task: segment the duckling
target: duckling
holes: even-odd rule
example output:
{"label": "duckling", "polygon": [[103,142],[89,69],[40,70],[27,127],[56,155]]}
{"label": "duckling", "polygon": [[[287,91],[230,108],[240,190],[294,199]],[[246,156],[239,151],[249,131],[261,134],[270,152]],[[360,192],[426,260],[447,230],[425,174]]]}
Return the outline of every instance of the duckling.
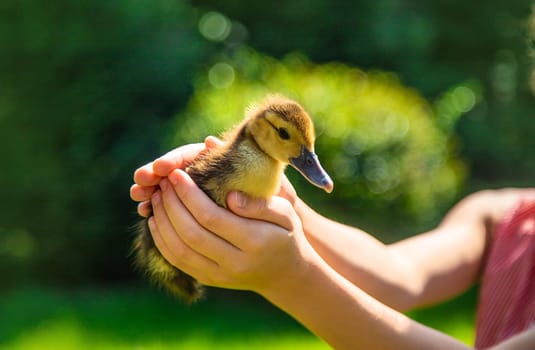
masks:
{"label": "duckling", "polygon": [[[312,120],[304,109],[296,102],[282,96],[274,95],[267,98],[259,104],[249,108],[243,121],[230,131],[223,135],[224,145],[198,157],[186,168],[186,172],[205,193],[220,206],[225,207],[228,193],[232,191],[240,191],[252,197],[268,199],[277,193],[284,170],[288,164],[292,166],[314,185],[330,193],[333,189],[333,182],[321,165],[314,151],[315,134]],[[150,278],[173,294],[190,303],[199,299],[203,293],[203,286],[192,277],[177,269],[166,261],[156,248],[149,230],[147,220],[143,220],[140,224],[133,247],[137,266],[146,272]]]}

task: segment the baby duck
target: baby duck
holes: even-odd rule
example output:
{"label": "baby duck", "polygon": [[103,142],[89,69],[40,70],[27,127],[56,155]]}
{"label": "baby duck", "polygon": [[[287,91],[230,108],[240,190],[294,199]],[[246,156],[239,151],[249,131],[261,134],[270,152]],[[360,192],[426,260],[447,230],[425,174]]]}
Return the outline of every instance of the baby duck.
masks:
{"label": "baby duck", "polygon": [[[286,166],[290,164],[314,185],[323,189],[329,193],[333,190],[333,182],[322,167],[314,150],[315,133],[311,118],[297,102],[278,95],[266,98],[263,102],[248,110],[244,119],[237,127],[223,135],[224,145],[198,157],[186,168],[186,172],[205,193],[220,206],[225,207],[228,193],[232,191],[240,191],[252,197],[267,199],[276,194],[280,186],[281,178]],[[142,220],[133,246],[138,267],[147,272],[151,279],[188,303],[195,301],[202,295],[203,289],[202,285],[192,277],[177,269],[166,261],[156,248],[149,230],[147,220]]]}

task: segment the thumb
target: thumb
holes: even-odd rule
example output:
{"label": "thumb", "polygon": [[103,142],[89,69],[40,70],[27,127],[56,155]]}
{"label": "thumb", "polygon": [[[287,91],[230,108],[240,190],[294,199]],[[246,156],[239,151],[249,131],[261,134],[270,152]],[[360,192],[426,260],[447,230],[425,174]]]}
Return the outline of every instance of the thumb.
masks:
{"label": "thumb", "polygon": [[295,205],[297,194],[295,189],[289,180],[286,175],[283,175],[280,189],[277,195],[287,199],[292,205]]}
{"label": "thumb", "polygon": [[207,149],[210,149],[222,146],[224,143],[222,140],[214,136],[210,136],[212,135],[206,137],[204,142]]}
{"label": "thumb", "polygon": [[299,221],[298,217],[289,201],[284,198],[275,196],[267,200],[262,198],[252,198],[241,192],[234,191],[229,193],[227,200],[227,205],[230,210],[237,215],[248,218],[272,223],[291,231],[295,228],[296,220]]}

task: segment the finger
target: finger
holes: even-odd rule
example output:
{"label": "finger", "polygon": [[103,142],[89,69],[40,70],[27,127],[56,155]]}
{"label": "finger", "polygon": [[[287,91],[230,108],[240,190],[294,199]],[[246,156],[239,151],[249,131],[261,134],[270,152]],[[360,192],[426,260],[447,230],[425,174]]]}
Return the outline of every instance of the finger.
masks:
{"label": "finger", "polygon": [[[171,224],[180,237],[181,240],[191,248],[200,254],[219,263],[233,258],[240,250],[223,239],[202,227],[187,210],[177,196],[174,190],[169,184],[168,180],[163,180],[161,184],[162,188],[162,202],[168,216]],[[229,211],[225,211],[227,216]],[[222,209],[216,206],[216,209]]]}
{"label": "finger", "polygon": [[268,200],[256,198],[252,198],[240,192],[232,191],[227,198],[227,205],[231,211],[240,216],[272,223],[282,227],[289,231],[293,231],[294,227],[294,212],[292,207],[288,200],[284,198],[275,196]]}
{"label": "finger", "polygon": [[280,189],[278,193],[278,195],[288,200],[293,205],[295,205],[295,201],[297,196],[296,190],[295,189],[289,180],[286,175],[283,175]]}
{"label": "finger", "polygon": [[152,206],[150,201],[143,201],[138,204],[137,209],[138,214],[143,217],[149,217],[152,213]]}
{"label": "finger", "polygon": [[[210,270],[217,266],[213,261],[198,253],[185,244],[176,232],[167,215],[163,206],[160,191],[153,196],[152,203],[153,201],[154,220],[159,236],[160,244],[162,248],[161,253],[170,263],[187,273],[191,273],[197,270]],[[160,249],[160,246],[156,246]]]}
{"label": "finger", "polygon": [[224,143],[222,140],[214,136],[207,136],[205,139],[205,145],[207,149],[210,149],[222,146]]}
{"label": "finger", "polygon": [[137,184],[133,184],[130,189],[130,196],[132,200],[140,202],[150,200],[150,198],[154,192],[156,188],[156,186],[141,186]]}
{"label": "finger", "polygon": [[255,237],[260,239],[267,233],[271,233],[276,232],[287,235],[288,231],[281,227],[262,221],[255,221],[235,215],[231,212],[217,205],[201,190],[197,186],[189,176],[183,171],[179,170],[175,170],[168,176],[173,185],[178,197],[197,222],[209,231],[213,232],[241,250],[248,250],[251,244],[255,244]]}
{"label": "finger", "polygon": [[[154,243],[161,254],[166,260],[169,263],[174,266],[178,269],[195,278],[201,281],[201,279],[205,279],[205,274],[201,271],[195,266],[177,261],[175,256],[172,251],[167,245],[161,233],[156,220],[155,217],[150,217],[148,221],[149,229],[153,238]],[[185,260],[186,263],[189,260]]]}
{"label": "finger", "polygon": [[179,147],[165,154],[159,158],[154,161],[153,167],[154,174],[158,176],[163,177],[167,176],[169,173],[175,169],[183,169],[202,152],[205,148],[204,143],[197,143],[195,144],[190,144]]}
{"label": "finger", "polygon": [[152,236],[154,242],[157,248],[160,253],[169,263],[174,264],[171,262],[175,259],[174,255],[168,247],[159,230],[154,216],[153,216],[148,219],[149,230]]}
{"label": "finger", "polygon": [[153,162],[150,162],[137,169],[134,173],[134,177],[133,178],[135,183],[141,186],[154,186],[158,184],[160,180],[160,176],[156,175],[153,170]]}

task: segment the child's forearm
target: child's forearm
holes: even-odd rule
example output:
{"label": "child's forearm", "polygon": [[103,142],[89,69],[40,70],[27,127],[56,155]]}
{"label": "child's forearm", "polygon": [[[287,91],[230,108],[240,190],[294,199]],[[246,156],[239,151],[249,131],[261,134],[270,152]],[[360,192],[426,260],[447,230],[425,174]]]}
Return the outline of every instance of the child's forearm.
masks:
{"label": "child's forearm", "polygon": [[391,252],[387,246],[369,234],[357,228],[350,227],[330,220],[318,214],[298,199],[295,205],[297,212],[301,218],[306,237],[319,255],[336,271],[348,280],[384,303],[398,310],[407,310],[414,306],[417,297],[421,290],[422,284],[414,270],[403,258]]}
{"label": "child's forearm", "polygon": [[294,276],[289,280],[280,280],[276,287],[269,290],[260,291],[263,296],[298,320],[309,329],[327,342],[335,349],[412,349],[468,349],[465,345],[450,337],[413,321],[402,314],[388,307],[371,297],[336,273],[320,258],[311,253],[305,264],[297,268],[294,273],[286,276]]}

